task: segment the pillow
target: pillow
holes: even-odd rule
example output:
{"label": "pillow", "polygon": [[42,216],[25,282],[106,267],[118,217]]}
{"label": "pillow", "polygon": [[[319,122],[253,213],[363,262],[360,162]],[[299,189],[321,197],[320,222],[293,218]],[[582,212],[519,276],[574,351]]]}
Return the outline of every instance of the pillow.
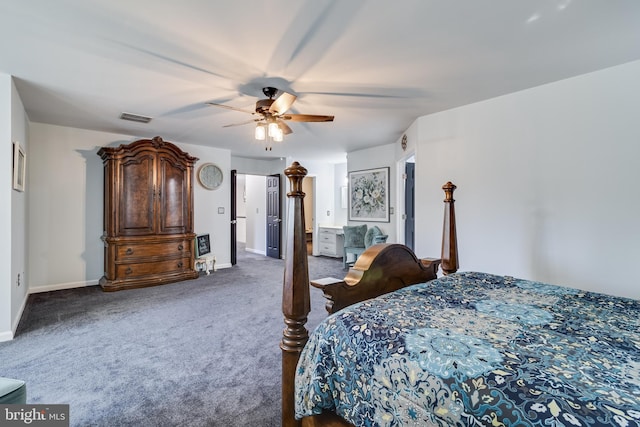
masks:
{"label": "pillow", "polygon": [[367,226],[368,225],[364,224],[360,226],[343,226],[344,236],[344,247],[365,247],[365,235],[367,231]]}
{"label": "pillow", "polygon": [[376,226],[374,226],[366,232],[365,237],[365,247],[369,248],[368,247],[374,244],[381,243],[385,243],[387,236],[383,234],[383,232]]}

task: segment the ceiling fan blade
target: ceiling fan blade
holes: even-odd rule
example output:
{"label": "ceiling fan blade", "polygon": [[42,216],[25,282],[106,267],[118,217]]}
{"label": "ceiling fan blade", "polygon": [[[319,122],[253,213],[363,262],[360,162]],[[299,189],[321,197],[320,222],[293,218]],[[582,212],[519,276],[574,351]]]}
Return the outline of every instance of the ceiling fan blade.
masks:
{"label": "ceiling fan blade", "polygon": [[275,115],[279,115],[283,114],[288,111],[291,106],[297,98],[295,95],[285,92],[284,92],[270,105],[269,112]]}
{"label": "ceiling fan blade", "polygon": [[208,102],[205,104],[234,111],[248,113],[253,115],[258,114],[254,111],[252,111],[235,107],[230,106],[222,104],[220,104],[212,102]]}
{"label": "ceiling fan blade", "polygon": [[293,122],[330,122],[334,120],[334,116],[322,115],[295,114],[288,114],[280,117],[284,120],[289,120]]}
{"label": "ceiling fan blade", "polygon": [[243,122],[225,125],[222,127],[230,127],[239,126],[251,123],[257,122],[262,120],[262,118],[255,118],[257,119],[253,119]]}
{"label": "ceiling fan blade", "polygon": [[283,132],[286,135],[291,134],[293,131],[284,121],[280,120],[275,121],[277,122],[280,128]]}

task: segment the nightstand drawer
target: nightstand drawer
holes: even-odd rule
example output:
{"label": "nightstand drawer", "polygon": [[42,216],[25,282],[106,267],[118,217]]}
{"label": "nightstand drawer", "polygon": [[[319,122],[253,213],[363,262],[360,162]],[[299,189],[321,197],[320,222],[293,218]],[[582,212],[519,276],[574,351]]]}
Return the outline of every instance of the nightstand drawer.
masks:
{"label": "nightstand drawer", "polygon": [[335,245],[336,241],[336,234],[334,233],[320,232],[319,235],[319,241],[322,243],[330,243]]}

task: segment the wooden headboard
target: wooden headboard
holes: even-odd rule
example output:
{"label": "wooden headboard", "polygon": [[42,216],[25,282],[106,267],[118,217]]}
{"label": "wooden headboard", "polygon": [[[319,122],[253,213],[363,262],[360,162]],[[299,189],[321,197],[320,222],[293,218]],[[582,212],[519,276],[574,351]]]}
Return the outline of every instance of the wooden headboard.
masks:
{"label": "wooden headboard", "polygon": [[[442,266],[443,274],[450,274],[458,270],[458,257],[453,192],[457,187],[448,181],[443,187],[445,194],[445,208],[441,259],[418,259],[408,247],[398,244],[380,244],[370,247],[362,254],[343,280],[319,280],[311,283],[315,286],[322,289],[328,299],[327,310],[331,313],[352,304],[417,283],[421,283],[436,278],[438,266]],[[280,346],[282,351],[282,426],[299,426],[304,424],[294,418],[294,386],[296,366],[301,352],[308,339],[308,332],[305,326],[310,309],[310,287],[303,205],[302,182],[308,171],[296,161],[284,171],[290,182],[291,191],[287,193],[288,201],[285,248],[285,265],[282,308],[285,326]],[[350,426],[344,421],[332,413],[305,419],[305,426]]]}

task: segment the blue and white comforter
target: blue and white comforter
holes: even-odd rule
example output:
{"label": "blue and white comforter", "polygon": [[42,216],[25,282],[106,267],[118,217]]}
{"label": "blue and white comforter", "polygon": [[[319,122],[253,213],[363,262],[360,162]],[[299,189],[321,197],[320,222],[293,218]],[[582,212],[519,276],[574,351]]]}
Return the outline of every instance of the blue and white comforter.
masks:
{"label": "blue and white comforter", "polygon": [[640,426],[640,301],[482,273],[461,273],[413,286],[347,308],[327,318],[313,333],[301,356],[296,376],[296,415],[300,417],[331,410],[357,426],[470,426],[483,425],[506,426]]}

